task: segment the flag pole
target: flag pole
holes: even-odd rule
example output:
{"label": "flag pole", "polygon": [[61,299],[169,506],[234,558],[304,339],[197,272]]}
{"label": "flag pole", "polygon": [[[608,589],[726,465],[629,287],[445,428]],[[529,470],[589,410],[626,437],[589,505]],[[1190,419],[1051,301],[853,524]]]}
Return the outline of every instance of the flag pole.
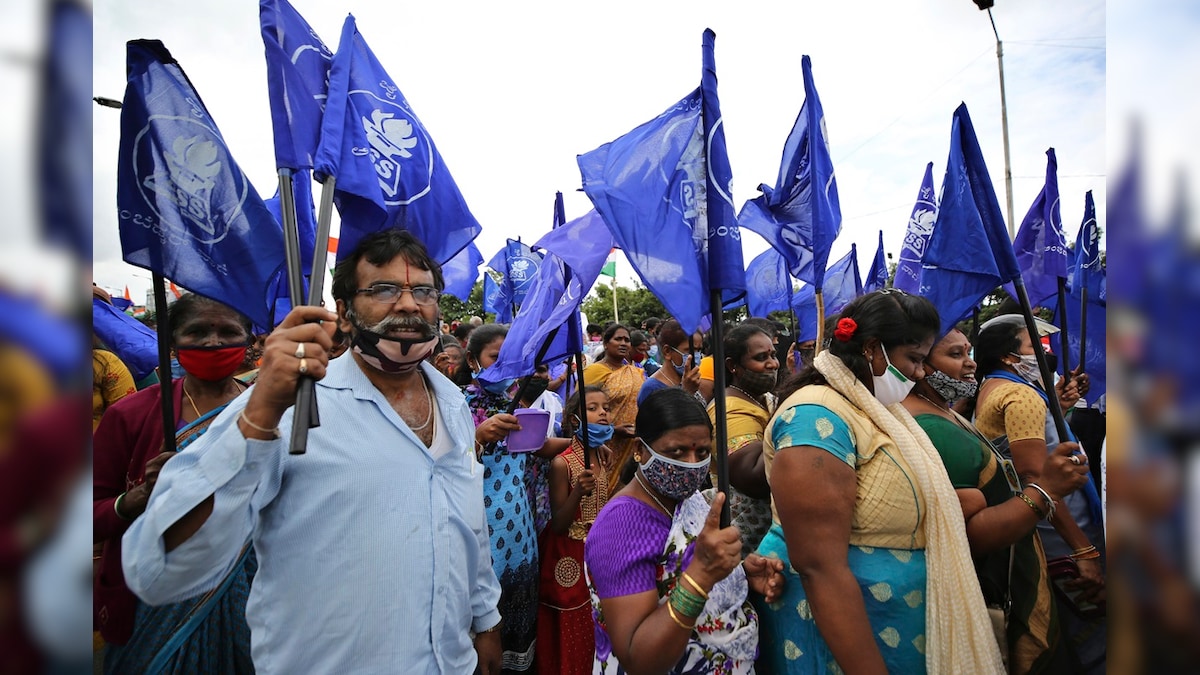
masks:
{"label": "flag pole", "polygon": [[[312,272],[310,280],[308,304],[318,306],[322,304],[326,260],[328,253],[328,242],[336,178],[328,175],[322,182],[322,189],[315,240]],[[314,381],[311,376],[305,375],[300,378],[297,392],[289,454],[298,455],[306,453],[309,429],[320,425],[319,413],[315,393]]]}
{"label": "flag pole", "polygon": [[817,325],[816,342],[814,348],[814,357],[822,351],[824,339],[824,329],[825,317],[822,288],[817,287],[814,292],[817,314]]}
{"label": "flag pole", "polygon": [[[587,409],[584,374],[584,362],[582,352],[577,350],[574,355],[574,361],[576,369],[576,380],[575,385],[581,413],[580,420],[582,435],[580,439],[584,449],[584,462],[585,470],[591,470],[590,456],[591,452],[588,430]],[[566,223],[564,202],[562,192],[556,191],[554,207],[553,227],[558,228]],[[570,267],[564,264],[564,287],[568,287],[572,276],[572,271]],[[578,316],[572,316],[569,320],[577,320]],[[570,378],[570,368],[568,364],[568,381]],[[614,266],[614,280],[615,278],[615,264]]]}
{"label": "flag pole", "polygon": [[724,356],[723,349],[723,314],[722,291],[718,289],[710,290],[710,311],[712,318],[712,327],[710,333],[710,341],[712,349],[714,384],[714,394],[713,401],[715,408],[714,438],[717,442],[716,447],[717,490],[727,496],[721,508],[720,524],[722,528],[729,527],[731,520],[731,513],[729,499],[729,478],[727,433]]}
{"label": "flag pole", "polygon": [[614,319],[614,323],[620,323],[619,319],[617,301],[617,296],[615,272],[615,263],[614,265],[613,275],[611,284],[613,301]]}
{"label": "flag pole", "polygon": [[152,280],[155,303],[155,316],[158,351],[158,365],[163,433],[163,451],[175,452],[176,448],[176,441],[173,404],[173,384],[170,365],[170,345],[171,337],[167,319],[166,287],[163,276],[157,272],[152,272]]}
{"label": "flag pole", "polygon": [[791,350],[794,354],[792,372],[798,372],[799,368],[799,357],[798,346],[800,341],[797,326],[797,321],[794,306],[794,290],[792,280],[789,273],[788,280],[788,300],[790,323],[790,329],[792,337],[792,341]]}
{"label": "flag pole", "polygon": [[1088,290],[1086,285],[1082,285],[1081,292],[1081,308],[1079,334],[1079,366],[1080,372],[1086,372],[1085,360],[1086,348],[1086,336],[1088,297]]}
{"label": "flag pole", "polygon": [[281,167],[277,171],[283,229],[289,300],[292,308],[303,304],[303,285],[301,265],[302,266],[294,195],[293,174],[291,168]]}
{"label": "flag pole", "polygon": [[1061,358],[1059,359],[1065,387],[1070,382],[1071,371],[1069,364],[1069,347],[1066,302],[1066,280],[1062,277],[1057,277],[1057,283],[1058,287],[1057,292],[1060,323],[1060,348]]}
{"label": "flag pole", "polygon": [[1047,399],[1048,407],[1053,419],[1060,442],[1065,441],[1071,437],[1053,384],[1053,374],[1050,370],[1045,351],[1041,347],[1039,335],[1028,294],[1022,278],[1019,276],[1013,281],[1031,341],[1034,345],[1034,353],[1043,382],[1051,384],[1042,387]]}

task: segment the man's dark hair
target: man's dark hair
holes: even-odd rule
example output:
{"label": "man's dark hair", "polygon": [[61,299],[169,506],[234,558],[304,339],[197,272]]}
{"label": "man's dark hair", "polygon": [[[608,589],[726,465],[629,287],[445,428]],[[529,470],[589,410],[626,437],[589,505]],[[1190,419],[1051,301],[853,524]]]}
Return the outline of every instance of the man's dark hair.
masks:
{"label": "man's dark hair", "polygon": [[335,300],[341,300],[349,304],[355,296],[358,289],[357,268],[359,260],[365,260],[372,265],[381,266],[400,256],[419,269],[432,272],[434,280],[433,285],[439,292],[444,290],[444,279],[440,265],[430,257],[424,245],[408,231],[392,228],[373,233],[363,238],[347,256],[337,264],[334,270],[331,292]]}

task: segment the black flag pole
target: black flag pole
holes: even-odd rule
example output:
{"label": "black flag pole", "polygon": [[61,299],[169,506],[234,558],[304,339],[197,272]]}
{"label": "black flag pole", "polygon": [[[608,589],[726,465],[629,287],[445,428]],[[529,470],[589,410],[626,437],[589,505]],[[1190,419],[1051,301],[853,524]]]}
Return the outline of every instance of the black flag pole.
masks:
{"label": "black flag pole", "polygon": [[[329,175],[322,183],[322,190],[318,216],[312,272],[310,279],[308,304],[318,306],[322,304],[323,291],[330,225],[332,213],[335,178]],[[301,377],[297,391],[289,450],[290,455],[306,454],[309,429],[320,425],[319,413],[315,393],[315,380],[306,375]]]}
{"label": "black flag pole", "polygon": [[729,497],[729,478],[725,383],[725,374],[723,344],[723,314],[722,291],[718,289],[710,291],[710,310],[712,318],[712,327],[710,333],[710,345],[713,359],[715,422],[714,435],[716,442],[717,491],[727,495],[721,509],[720,526],[724,528],[730,526],[731,516]]}
{"label": "black flag pole", "polygon": [[1069,364],[1069,348],[1066,301],[1067,297],[1066,288],[1066,280],[1062,277],[1057,278],[1057,293],[1060,329],[1060,364],[1065,387],[1070,383],[1071,371]]}
{"label": "black flag pole", "polygon": [[155,316],[158,352],[158,368],[163,428],[163,451],[175,451],[175,429],[173,403],[173,383],[170,364],[171,337],[167,319],[168,314],[164,276],[157,272],[152,272],[152,280],[155,303]]}
{"label": "black flag pole", "polygon": [[1080,372],[1086,372],[1085,358],[1086,350],[1086,336],[1088,301],[1088,290],[1086,285],[1082,285],[1081,292],[1081,305],[1079,333],[1079,366]]}
{"label": "black flag pole", "polygon": [[1044,384],[1043,389],[1048,401],[1048,407],[1053,419],[1061,443],[1071,437],[1053,383],[1053,372],[1050,371],[1045,352],[1042,348],[1039,334],[1027,291],[1022,278],[1018,276],[1013,282],[1016,290],[1030,339],[1034,346],[1034,352],[1042,378],[1043,383],[1051,383],[1048,386]]}

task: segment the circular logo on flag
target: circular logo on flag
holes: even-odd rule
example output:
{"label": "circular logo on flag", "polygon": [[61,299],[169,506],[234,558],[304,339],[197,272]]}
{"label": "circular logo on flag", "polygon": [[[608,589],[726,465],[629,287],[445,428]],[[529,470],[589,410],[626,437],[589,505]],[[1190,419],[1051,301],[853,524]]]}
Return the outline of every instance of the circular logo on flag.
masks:
{"label": "circular logo on flag", "polygon": [[385,96],[381,97],[370,91],[356,90],[350,92],[351,102],[355,110],[362,113],[361,122],[369,148],[354,148],[355,154],[366,152],[373,162],[385,204],[390,207],[410,204],[429,193],[434,165],[433,146],[422,125],[407,107],[407,103],[394,88],[387,88]]}
{"label": "circular logo on flag", "polygon": [[145,127],[136,135],[133,145],[132,164],[138,192],[163,226],[169,226],[205,244],[214,244],[225,238],[232,223],[242,217],[242,210],[249,191],[249,184],[234,164],[221,137],[201,119],[164,115],[150,117]]}

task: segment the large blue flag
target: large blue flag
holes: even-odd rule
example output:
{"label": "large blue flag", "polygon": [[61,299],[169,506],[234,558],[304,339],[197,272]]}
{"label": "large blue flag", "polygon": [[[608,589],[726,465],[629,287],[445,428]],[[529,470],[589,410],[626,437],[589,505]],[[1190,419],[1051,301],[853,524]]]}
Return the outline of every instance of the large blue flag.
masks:
{"label": "large blue flag", "polygon": [[818,288],[822,287],[831,246],[841,230],[841,211],[823,111],[813,80],[810,58],[806,55],[802,57],[802,72],[806,98],[785,145],[779,175],[774,189],[764,184],[759,187],[763,194],[745,204],[738,216],[738,226],[760,234],[784,256],[792,276],[812,284]]}
{"label": "large blue flag", "polygon": [[1093,194],[1090,190],[1085,193],[1085,209],[1083,219],[1075,241],[1074,254],[1068,270],[1068,285],[1072,294],[1079,297],[1083,288],[1087,288],[1090,302],[1097,302],[1102,305],[1106,304],[1106,275],[1100,264],[1099,237]]}
{"label": "large blue flag", "polygon": [[353,16],[347,16],[331,69],[327,102],[318,152],[314,165],[316,177],[336,176],[335,202],[341,215],[338,261],[349,255],[365,235],[394,226],[409,231],[422,242],[433,259],[444,265],[480,233],[481,227],[468,207],[427,130],[357,30]]}
{"label": "large blue flag", "polygon": [[1139,125],[1133,131],[1129,158],[1125,167],[1111,184],[1113,188],[1108,191],[1106,233],[1109,248],[1120,252],[1121,263],[1114,268],[1114,289],[1117,302],[1132,307],[1143,307],[1154,298],[1148,287],[1148,280],[1152,269],[1157,263],[1150,251],[1152,235],[1147,223],[1143,182],[1142,133]]}
{"label": "large blue flag", "polygon": [[200,97],[165,47],[158,40],[133,40],[127,44],[128,83],[122,108],[117,200],[123,258],[127,263],[157,272],[191,290],[236,308],[261,327],[272,326],[266,288],[284,266],[283,233],[261,198],[238,167]]}
{"label": "large blue flag", "polygon": [[92,86],[90,65],[92,56],[92,19],[90,9],[79,0],[55,0],[49,6],[47,52],[42,61],[39,112],[37,116],[37,194],[42,220],[42,231],[49,243],[62,247],[80,260],[92,260]]}
{"label": "large blue flag", "polygon": [[851,244],[851,251],[828,267],[825,279],[825,286],[822,290],[822,298],[826,317],[834,316],[853,300],[864,293],[858,265],[856,244]]}
{"label": "large blue flag", "polygon": [[741,298],[745,290],[744,268],[740,231],[736,219],[732,196],[732,173],[727,153],[724,124],[719,105],[715,59],[715,33],[709,28],[703,33],[702,56],[702,116],[706,176],[705,187],[705,218],[697,220],[697,226],[703,223],[706,229],[707,279],[709,291],[722,290],[722,299],[727,302]]}
{"label": "large blue flag", "polygon": [[[732,221],[722,225],[728,199],[728,163],[716,100],[705,100],[706,92],[715,91],[711,31],[705,33],[703,84],[657,117],[597,149],[577,156],[585,191],[643,282],[687,332],[695,330],[710,304],[710,289],[725,289],[723,296],[731,299],[741,296],[744,284],[739,234]],[[710,288],[709,271],[719,274]],[[710,265],[710,247],[717,249]]]}
{"label": "large blue flag", "polygon": [[[1054,149],[1050,147],[1047,151],[1047,162],[1045,183],[1022,222],[1013,242],[1013,248],[1024,281],[1031,306],[1040,306],[1057,297],[1058,280],[1067,278],[1068,259],[1067,242],[1061,223],[1059,190],[1057,180],[1057,162]],[[1012,297],[1016,297],[1015,287],[1007,283],[1004,288]]]}
{"label": "large blue flag", "polygon": [[1020,273],[996,195],[965,104],[961,104],[954,112],[950,147],[938,216],[923,262],[920,293],[934,304],[942,320],[941,335],[945,334],[960,321],[970,315],[984,297],[1001,285],[1019,278]]}
{"label": "large blue flag", "polygon": [[583,343],[578,310],[583,297],[595,282],[614,244],[613,238],[601,216],[594,209],[581,217],[553,230],[539,240],[534,246],[547,252],[524,306],[514,320],[495,363],[479,376],[490,381],[519,377],[532,373],[538,362],[537,358],[551,333],[557,330],[539,361],[545,363],[556,361],[583,350]]}
{"label": "large blue flag", "polygon": [[442,271],[445,282],[444,292],[466,302],[479,276],[479,266],[483,264],[482,255],[473,241],[451,260],[442,266]]}
{"label": "large blue flag", "polygon": [[863,292],[867,293],[885,288],[888,278],[888,273],[883,240],[883,233],[880,229],[879,236],[878,246],[866,279],[863,284]]}
{"label": "large blue flag", "polygon": [[85,367],[83,346],[86,341],[82,329],[77,323],[49,311],[35,298],[12,294],[8,289],[0,288],[0,315],[6,319],[0,322],[0,345],[10,343],[21,348],[35,359],[54,376],[60,385],[71,384],[78,381],[80,373]]}
{"label": "large blue flag", "polygon": [[746,302],[750,315],[756,317],[767,317],[771,311],[787,311],[791,297],[791,279],[782,256],[774,248],[769,248],[754,258],[745,270]]}
{"label": "large blue flag", "polygon": [[[313,167],[319,140],[330,69],[333,54],[307,22],[286,0],[260,0],[260,22],[267,66],[267,79],[277,167],[296,169]],[[302,251],[311,249],[302,245]]]}
{"label": "large blue flag", "polygon": [[933,162],[928,162],[917,199],[909,219],[893,283],[893,287],[911,294],[919,294],[923,257],[936,220],[938,208],[933,179]]}
{"label": "large blue flag", "polygon": [[154,371],[158,364],[157,333],[142,323],[98,298],[93,298],[93,332],[129,369],[135,381],[139,381]]}

